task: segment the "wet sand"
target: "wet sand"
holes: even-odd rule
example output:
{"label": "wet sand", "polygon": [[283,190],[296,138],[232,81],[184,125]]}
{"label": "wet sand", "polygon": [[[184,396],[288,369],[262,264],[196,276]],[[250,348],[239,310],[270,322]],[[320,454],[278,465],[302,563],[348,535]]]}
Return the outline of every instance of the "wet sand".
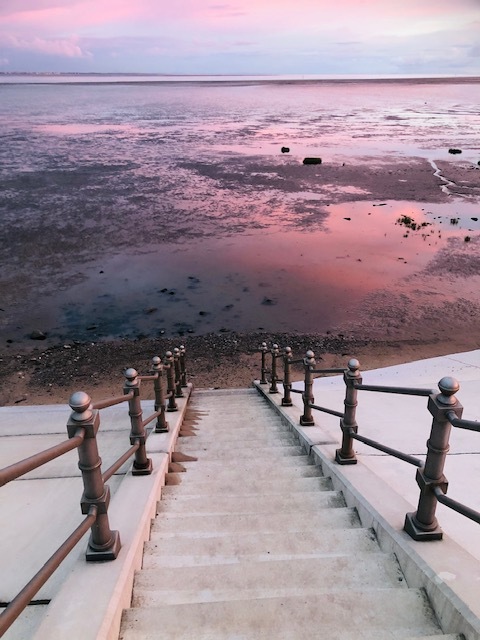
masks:
{"label": "wet sand", "polygon": [[[294,312],[281,329],[245,331],[203,327],[193,335],[181,330],[171,337],[146,335],[130,339],[115,339],[97,334],[94,324],[87,335],[47,336],[45,340],[32,340],[23,330],[15,334],[3,332],[0,357],[0,404],[66,402],[71,392],[81,389],[91,392],[95,399],[122,392],[122,369],[130,365],[147,372],[152,357],[182,343],[187,347],[190,379],[197,387],[226,387],[245,386],[259,376],[259,355],[253,352],[262,341],[276,341],[282,346],[292,346],[297,357],[308,348],[314,349],[322,366],[342,366],[350,356],[358,357],[365,369],[478,348],[480,344],[480,235],[475,229],[452,237],[417,268],[411,264],[407,275],[398,279],[394,289],[378,289],[366,295],[352,307],[345,305],[328,324],[315,331],[297,330]],[[227,190],[238,189],[241,195],[237,218],[208,216],[208,203],[198,209],[194,221],[189,222],[185,215],[170,216],[168,226],[145,223],[135,241],[160,242],[167,243],[171,239],[194,237],[201,226],[204,236],[241,233],[253,225],[288,224],[292,204],[282,209],[281,194],[296,193],[295,218],[290,220],[292,228],[308,230],[322,224],[330,205],[367,201],[377,205],[387,200],[444,204],[463,200],[480,206],[480,168],[471,162],[436,160],[437,173],[425,159],[356,158],[352,163],[336,163],[305,167],[293,158],[258,158],[233,156],[229,159],[186,167],[197,174],[212,177]],[[86,262],[103,250],[101,233],[91,233],[76,253],[73,262],[71,242],[64,247],[64,229],[59,227],[34,243],[20,231],[13,238],[4,238],[2,246],[18,256],[19,264],[9,264],[10,276],[8,290],[2,291],[3,328],[6,324],[5,317],[28,300],[33,288],[45,286],[45,274],[52,276],[47,289],[67,289],[80,277],[76,268],[80,259]],[[128,221],[119,220],[115,231],[108,235],[110,250],[122,252],[129,243],[124,230]],[[42,264],[42,242],[57,244],[56,264]],[[311,205],[301,194],[314,189],[322,202],[313,216]],[[29,279],[21,264],[36,265]],[[154,309],[145,309],[143,314],[155,323]],[[97,232],[108,223],[99,218]],[[275,218],[269,222],[269,210]]]}

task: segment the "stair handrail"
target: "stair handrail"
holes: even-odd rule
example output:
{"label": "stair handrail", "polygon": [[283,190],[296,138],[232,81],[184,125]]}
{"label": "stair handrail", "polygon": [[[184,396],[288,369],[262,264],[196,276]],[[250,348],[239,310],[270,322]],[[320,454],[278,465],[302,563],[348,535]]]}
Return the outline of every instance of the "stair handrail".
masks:
{"label": "stair handrail", "polygon": [[[184,345],[176,351],[179,364],[176,368],[173,354],[168,351],[163,361],[156,355],[152,360],[151,374],[141,376],[133,367],[124,371],[125,381],[122,395],[94,402],[84,390],[73,393],[69,400],[71,412],[67,422],[68,439],[27,458],[0,469],[0,487],[77,448],[84,489],[81,499],[81,511],[85,518],[52,555],[43,566],[11,601],[0,614],[0,638],[15,621],[86,533],[91,530],[85,557],[87,561],[110,561],[116,559],[121,548],[120,533],[110,529],[108,514],[110,491],[106,481],[133,456],[132,476],[152,474],[152,461],[146,454],[147,425],[156,420],[155,432],[162,433],[168,431],[168,424],[165,419],[165,410],[178,411],[175,401],[175,379],[187,385],[185,361],[186,351]],[[130,447],[107,470],[102,473],[97,441],[97,434],[100,428],[100,410],[123,403],[128,403],[131,428],[130,435]],[[153,381],[155,396],[154,413],[143,419],[140,392],[142,381]],[[169,388],[169,403],[172,396],[175,408],[167,407],[163,375],[164,369],[174,372],[174,386]]]}
{"label": "stair handrail", "polygon": [[[480,524],[480,512],[446,496],[448,482],[443,472],[449,447],[451,427],[480,432],[480,421],[462,420],[463,408],[456,396],[461,386],[454,377],[445,376],[438,383],[439,392],[427,388],[363,384],[359,361],[352,357],[345,368],[330,368],[316,369],[315,353],[309,348],[302,360],[304,368],[303,390],[291,388],[290,375],[290,365],[299,360],[292,360],[291,348],[286,348],[284,354],[285,373],[284,378],[285,394],[281,405],[287,406],[293,392],[302,394],[303,412],[299,420],[301,426],[314,426],[313,410],[339,417],[342,434],[341,447],[336,450],[335,462],[340,465],[353,465],[358,462],[352,445],[355,440],[417,467],[416,480],[420,490],[417,511],[406,514],[404,529],[414,540],[421,541],[442,539],[443,534],[435,514],[437,502]],[[425,461],[359,434],[356,413],[359,391],[374,392],[424,397],[428,397],[427,408],[433,417]],[[343,412],[315,404],[313,393],[313,384],[315,377],[341,373],[346,387]]]}

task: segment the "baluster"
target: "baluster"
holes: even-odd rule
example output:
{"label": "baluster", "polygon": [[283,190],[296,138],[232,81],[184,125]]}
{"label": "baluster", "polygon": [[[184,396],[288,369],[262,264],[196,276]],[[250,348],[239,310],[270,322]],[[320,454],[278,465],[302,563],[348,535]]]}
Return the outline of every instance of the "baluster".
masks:
{"label": "baluster", "polygon": [[186,359],[186,349],[184,345],[180,345],[180,365],[181,381],[181,385],[184,389],[188,386],[187,382]]}
{"label": "baluster", "polygon": [[121,547],[119,532],[110,530],[108,515],[108,508],[110,500],[110,489],[103,481],[101,467],[101,459],[99,455],[96,437],[100,423],[99,412],[92,410],[90,397],[84,392],[76,392],[70,398],[69,402],[72,412],[67,423],[67,428],[69,439],[73,437],[79,428],[83,428],[85,432],[84,440],[78,448],[79,461],[78,465],[82,475],[84,490],[81,500],[81,508],[82,514],[87,515],[93,505],[97,510],[96,519],[91,528],[91,533],[86,553],[86,561],[97,561],[114,560],[117,556]]}
{"label": "baluster", "polygon": [[155,403],[155,412],[159,411],[161,412],[157,419],[155,429],[155,433],[164,433],[169,431],[169,427],[165,415],[165,396],[164,387],[163,370],[164,368],[160,358],[156,355],[152,360],[152,370],[157,376],[154,381]]}
{"label": "baluster", "polygon": [[433,417],[430,437],[427,443],[427,454],[424,467],[417,469],[416,480],[420,490],[420,494],[417,511],[406,514],[404,529],[414,540],[420,541],[436,539],[441,539],[443,534],[435,515],[437,499],[433,490],[438,486],[446,495],[448,486],[448,482],[443,472],[447,454],[449,450],[449,438],[452,426],[448,417],[448,413],[453,411],[459,419],[462,415],[464,409],[455,396],[459,389],[459,382],[453,377],[444,377],[439,381],[438,386],[441,393],[429,396],[428,409]]}
{"label": "baluster", "polygon": [[271,373],[271,385],[269,391],[270,394],[278,393],[277,380],[278,380],[277,375],[277,358],[279,355],[279,348],[277,344],[273,344],[271,351],[272,358]]}
{"label": "baluster", "polygon": [[125,379],[124,394],[126,395],[133,391],[133,395],[129,402],[129,414],[131,423],[130,442],[132,445],[138,442],[140,447],[135,451],[135,458],[133,464],[132,475],[148,475],[152,473],[152,461],[146,456],[146,433],[142,418],[142,412],[140,396],[140,386],[141,382],[135,369],[130,368],[125,371]]}
{"label": "baluster", "polygon": [[261,355],[261,375],[260,384],[268,384],[268,382],[266,378],[266,374],[268,371],[266,367],[266,354],[268,353],[268,349],[267,345],[264,341],[260,347]]}
{"label": "baluster", "polygon": [[346,387],[344,406],[344,417],[340,419],[340,426],[342,430],[342,444],[341,448],[336,450],[335,461],[341,465],[352,465],[357,463],[356,456],[353,447],[353,439],[350,434],[350,429],[357,433],[358,427],[356,420],[356,412],[358,391],[355,385],[362,383],[362,378],[359,370],[360,364],[358,360],[351,358],[348,363],[347,368],[344,372],[344,380]]}
{"label": "baluster", "polygon": [[304,391],[302,395],[304,407],[304,412],[300,419],[300,424],[303,426],[312,426],[315,424],[311,407],[310,405],[314,403],[313,388],[313,370],[316,363],[313,350],[308,350],[304,359],[303,358],[304,370]]}
{"label": "baluster", "polygon": [[291,368],[292,350],[290,347],[286,347],[284,351],[283,361],[284,365],[284,377],[283,381],[284,395],[281,402],[282,406],[292,406],[293,404],[291,397]]}
{"label": "baluster", "polygon": [[179,410],[175,400],[175,378],[174,359],[172,351],[167,351],[165,355],[164,365],[167,370],[167,391],[168,399],[167,412],[173,412]]}
{"label": "baluster", "polygon": [[180,354],[180,348],[175,348],[173,352],[174,363],[175,383],[175,397],[180,399],[184,395],[182,390],[181,379]]}

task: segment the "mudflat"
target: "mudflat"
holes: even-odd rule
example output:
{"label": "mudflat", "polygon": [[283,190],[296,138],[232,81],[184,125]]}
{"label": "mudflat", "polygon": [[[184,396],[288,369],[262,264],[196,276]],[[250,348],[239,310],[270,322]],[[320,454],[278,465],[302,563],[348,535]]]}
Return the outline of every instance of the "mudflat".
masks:
{"label": "mudflat", "polygon": [[[153,307],[142,306],[142,325],[135,336],[120,337],[101,330],[93,316],[80,334],[58,325],[55,331],[26,321],[25,308],[35,312],[35,291],[47,297],[57,289],[66,293],[83,277],[77,268],[102,253],[105,234],[91,232],[86,241],[65,243],[65,229],[60,226],[38,230],[35,244],[18,229],[16,234],[2,236],[2,250],[17,257],[5,267],[10,275],[2,293],[0,364],[0,404],[67,402],[71,392],[82,389],[97,399],[122,392],[122,370],[131,366],[146,374],[152,357],[183,343],[187,348],[189,377],[197,387],[243,387],[260,375],[260,357],[256,350],[263,341],[292,347],[297,358],[312,347],[321,366],[341,366],[354,355],[366,369],[478,348],[480,343],[480,232],[480,166],[459,159],[436,161],[436,172],[426,159],[356,158],[351,162],[303,166],[299,161],[269,158],[233,157],[228,161],[203,163],[188,168],[198,175],[207,175],[241,194],[238,213],[221,218],[204,205],[192,216],[172,216],[167,225],[147,220],[135,238],[155,243],[198,238],[199,227],[204,237],[243,234],[254,228],[266,233],[280,221],[288,232],[289,218],[292,231],[312,232],[327,223],[332,205],[368,203],[377,208],[387,201],[437,205],[443,213],[444,230],[434,223],[427,229],[407,222],[401,230],[405,242],[423,233],[425,251],[418,249],[412,262],[399,253],[387,258],[376,254],[375,245],[366,249],[359,245],[357,254],[343,254],[340,246],[336,258],[365,281],[381,261],[405,265],[405,273],[394,276],[394,285],[367,286],[355,300],[347,292],[336,300],[335,312],[316,323],[313,313],[306,325],[304,310],[289,307],[289,292],[279,301],[265,294],[256,308],[247,304],[251,292],[245,287],[244,298],[237,300],[238,322],[229,325],[210,308],[192,310],[199,324],[178,324],[161,331],[162,298]],[[129,254],[125,220],[118,220],[117,231],[108,234],[109,251]],[[457,213],[466,202],[470,216],[458,227]],[[45,248],[50,243],[58,247],[53,265]],[[312,291],[311,302],[321,309],[322,298]],[[242,330],[242,299],[248,317]],[[256,309],[269,314],[256,323]],[[290,193],[295,195],[295,204],[282,202]],[[316,192],[315,208],[305,194]],[[222,300],[222,314],[229,312],[228,300]],[[270,280],[283,276],[272,268]],[[180,303],[176,308],[180,319],[184,311]],[[190,277],[190,287],[195,286],[195,274]],[[268,326],[256,326],[266,318]],[[351,216],[342,216],[347,225]]]}

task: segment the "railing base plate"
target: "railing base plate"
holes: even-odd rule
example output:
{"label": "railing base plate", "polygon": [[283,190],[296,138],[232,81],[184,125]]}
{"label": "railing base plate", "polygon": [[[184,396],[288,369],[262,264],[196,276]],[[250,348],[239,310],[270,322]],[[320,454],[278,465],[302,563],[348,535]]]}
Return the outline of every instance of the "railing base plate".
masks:
{"label": "railing base plate", "polygon": [[314,426],[315,424],[314,420],[312,419],[305,419],[302,415],[300,418],[300,425],[303,426]]}
{"label": "railing base plate", "polygon": [[420,541],[441,540],[443,537],[443,532],[438,525],[431,530],[427,531],[421,529],[418,525],[415,517],[416,513],[407,513],[405,519],[404,530],[410,537],[416,541]]}
{"label": "railing base plate", "polygon": [[89,545],[88,544],[87,550],[85,556],[87,561],[91,562],[104,561],[111,561],[116,559],[120,550],[121,546],[120,536],[119,532],[115,530],[111,532],[113,536],[113,540],[111,545],[106,549],[100,550],[96,550]]}
{"label": "railing base plate", "polygon": [[150,475],[151,474],[153,469],[152,460],[148,458],[148,465],[144,467],[140,467],[140,468],[135,467],[135,462],[134,462],[132,470],[132,476]]}
{"label": "railing base plate", "polygon": [[341,449],[337,449],[336,451],[335,458],[335,462],[340,465],[353,465],[357,464],[357,459],[355,456],[347,458],[342,456]]}

